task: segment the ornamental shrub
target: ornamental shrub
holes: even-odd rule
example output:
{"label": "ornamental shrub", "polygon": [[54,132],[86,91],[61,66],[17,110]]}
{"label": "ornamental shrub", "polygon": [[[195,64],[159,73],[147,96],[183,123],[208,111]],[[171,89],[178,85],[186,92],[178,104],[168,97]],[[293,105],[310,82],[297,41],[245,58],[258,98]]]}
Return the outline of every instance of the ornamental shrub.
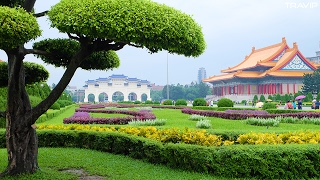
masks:
{"label": "ornamental shrub", "polygon": [[193,102],[193,104],[191,105],[196,106],[206,106],[207,105],[207,101],[206,103],[205,99],[201,98],[196,98]]}
{"label": "ornamental shrub", "polygon": [[163,102],[163,105],[172,105],[172,100],[170,99],[166,100]]}
{"label": "ornamental shrub", "polygon": [[160,105],[160,101],[154,101],[153,104],[156,105]]}
{"label": "ornamental shrub", "polygon": [[153,104],[153,103],[151,100],[147,100],[143,103],[146,104]]}
{"label": "ornamental shrub", "polygon": [[222,98],[218,101],[217,106],[220,107],[233,107],[234,105],[234,104],[230,99],[226,98]]}
{"label": "ornamental shrub", "polygon": [[137,100],[133,102],[135,103],[133,104],[140,104],[141,102]]}
{"label": "ornamental shrub", "polygon": [[211,127],[210,120],[208,120],[204,119],[206,120],[201,120],[196,123],[196,127],[202,129],[209,129]]}
{"label": "ornamental shrub", "polygon": [[187,103],[185,99],[178,99],[175,104],[176,106],[179,105],[183,106],[187,106]]}
{"label": "ornamental shrub", "polygon": [[266,100],[264,95],[261,95],[260,98],[260,102],[265,102]]}
{"label": "ornamental shrub", "polygon": [[60,108],[60,107],[59,103],[56,102],[49,108],[55,110],[59,110]]}
{"label": "ornamental shrub", "polygon": [[272,103],[264,103],[262,107],[263,110],[268,109],[276,109],[276,104]]}

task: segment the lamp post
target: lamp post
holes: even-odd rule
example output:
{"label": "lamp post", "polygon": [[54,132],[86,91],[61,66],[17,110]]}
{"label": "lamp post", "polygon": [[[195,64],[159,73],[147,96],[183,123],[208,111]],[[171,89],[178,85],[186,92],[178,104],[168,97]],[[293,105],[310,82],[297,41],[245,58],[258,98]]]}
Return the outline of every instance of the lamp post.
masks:
{"label": "lamp post", "polygon": [[169,89],[168,76],[168,51],[167,53],[167,99],[169,99]]}

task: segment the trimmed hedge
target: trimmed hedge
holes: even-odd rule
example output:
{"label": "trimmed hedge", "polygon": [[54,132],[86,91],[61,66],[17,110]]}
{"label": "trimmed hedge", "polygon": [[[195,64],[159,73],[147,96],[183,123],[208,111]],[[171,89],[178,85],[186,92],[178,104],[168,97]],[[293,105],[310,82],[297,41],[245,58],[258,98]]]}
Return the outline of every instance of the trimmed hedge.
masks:
{"label": "trimmed hedge", "polygon": [[[157,141],[131,135],[113,132],[66,131],[48,130],[38,130],[39,147],[69,147],[84,148],[125,155],[129,156],[133,158],[140,159],[156,164],[163,164],[170,167],[175,168],[206,173],[229,178],[246,178],[269,179],[304,179],[320,177],[320,146],[311,144],[298,145],[294,144],[284,145],[236,145],[217,147],[206,147],[194,145],[180,144],[163,144]],[[0,129],[0,144],[1,148],[5,148],[5,131]]]}

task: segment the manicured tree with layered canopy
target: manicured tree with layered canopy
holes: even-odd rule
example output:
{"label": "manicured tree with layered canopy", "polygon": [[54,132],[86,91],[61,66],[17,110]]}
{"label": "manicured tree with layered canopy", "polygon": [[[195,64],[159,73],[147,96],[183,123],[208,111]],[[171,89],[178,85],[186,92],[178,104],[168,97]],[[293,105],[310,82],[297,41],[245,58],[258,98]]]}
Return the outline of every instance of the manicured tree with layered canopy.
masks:
{"label": "manicured tree with layered canopy", "polygon": [[[154,53],[164,50],[189,57],[196,57],[202,54],[205,48],[205,43],[201,28],[190,16],[165,5],[146,0],[61,0],[48,11],[36,14],[31,14],[36,0],[12,0],[8,1],[0,1],[0,4],[8,7],[0,7],[0,18],[2,22],[0,26],[0,46],[8,56],[8,108],[2,115],[6,114],[7,128],[6,134],[8,157],[8,167],[2,175],[13,175],[25,172],[33,173],[38,169],[37,154],[37,136],[33,125],[39,116],[45,112],[59,97],[72,78],[77,68],[89,70],[108,70],[120,66],[119,59],[115,52],[126,46],[149,49],[150,53]],[[26,54],[34,54],[45,62],[60,67],[66,67],[65,72],[59,82],[46,99],[32,109],[25,88],[25,75],[23,61]],[[48,14],[51,26],[68,35],[69,39],[48,39],[35,43],[32,49],[26,49],[23,44],[40,36],[41,32],[35,18]],[[20,4],[22,8],[14,7]]]}

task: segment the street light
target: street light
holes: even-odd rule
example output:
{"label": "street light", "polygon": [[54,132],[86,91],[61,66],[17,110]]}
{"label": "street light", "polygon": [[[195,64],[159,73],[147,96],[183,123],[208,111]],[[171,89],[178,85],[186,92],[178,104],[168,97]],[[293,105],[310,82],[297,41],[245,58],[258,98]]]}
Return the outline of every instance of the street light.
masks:
{"label": "street light", "polygon": [[167,53],[167,99],[169,99],[169,89],[168,76],[168,51]]}

